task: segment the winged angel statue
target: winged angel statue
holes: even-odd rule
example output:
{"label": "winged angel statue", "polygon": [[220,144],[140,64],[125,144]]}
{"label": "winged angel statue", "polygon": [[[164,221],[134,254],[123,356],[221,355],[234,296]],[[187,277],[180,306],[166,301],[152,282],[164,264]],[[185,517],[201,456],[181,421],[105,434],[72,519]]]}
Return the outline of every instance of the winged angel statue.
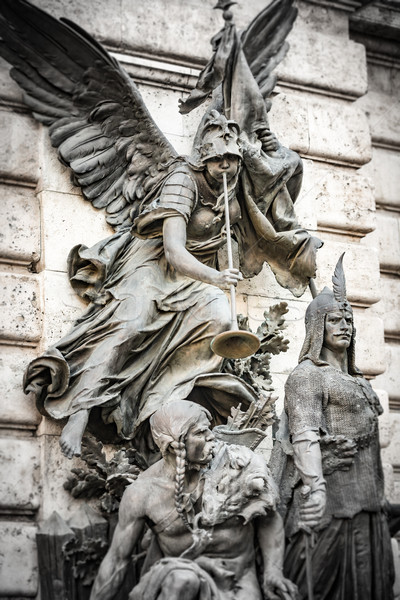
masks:
{"label": "winged angel statue", "polygon": [[[24,101],[38,121],[49,127],[49,135],[61,161],[71,169],[74,182],[96,209],[102,209],[115,234],[92,247],[73,247],[67,263],[74,290],[89,303],[86,311],[64,338],[29,365],[24,381],[25,391],[34,393],[40,412],[55,419],[68,419],[59,442],[67,458],[80,453],[82,435],[92,419],[100,438],[111,425],[118,440],[132,440],[140,447],[149,447],[148,420],[157,408],[170,401],[189,398],[208,406],[216,422],[222,422],[239,400],[245,406],[257,399],[257,392],[239,378],[222,372],[222,359],[209,348],[215,335],[230,328],[228,300],[221,288],[258,274],[266,260],[281,285],[300,297],[315,272],[315,253],[321,242],[298,225],[293,206],[300,189],[302,172],[300,156],[281,146],[269,129],[267,111],[276,78],[272,72],[287,51],[286,37],[297,13],[290,0],[273,0],[239,37],[232,20],[229,1],[216,5],[224,10],[225,26],[213,39],[213,57],[201,74],[196,88],[179,109],[185,114],[213,93],[212,103],[201,121],[190,157],[180,156],[154,123],[133,81],[115,59],[83,29],[66,19],[57,20],[25,0],[2,0],[0,11],[1,54],[13,67],[10,74],[24,91]],[[241,269],[218,270],[217,253],[226,240],[222,179],[227,172],[231,224],[238,244]]]}

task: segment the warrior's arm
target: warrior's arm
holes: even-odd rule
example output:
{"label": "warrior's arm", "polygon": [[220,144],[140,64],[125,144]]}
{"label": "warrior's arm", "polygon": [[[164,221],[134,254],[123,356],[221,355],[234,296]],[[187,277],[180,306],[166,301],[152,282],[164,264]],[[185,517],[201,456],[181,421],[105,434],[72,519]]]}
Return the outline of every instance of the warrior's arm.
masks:
{"label": "warrior's arm", "polygon": [[102,562],[91,592],[90,600],[112,600],[115,596],[123,581],[135,546],[142,534],[145,523],[144,516],[140,516],[140,514],[133,514],[133,510],[137,513],[141,503],[136,494],[128,489],[125,493],[122,499],[119,511],[119,520],[113,536],[111,545],[105,557]]}
{"label": "warrior's arm", "polygon": [[285,543],[283,520],[278,513],[274,511],[266,516],[257,518],[255,522],[256,534],[259,544],[263,560],[263,574],[262,581],[263,591],[266,596],[271,599],[285,598],[294,600],[297,596],[297,587],[289,580],[283,576],[283,567]]}
{"label": "warrior's arm", "polygon": [[167,262],[180,273],[194,279],[222,287],[230,286],[231,284],[236,285],[238,281],[242,279],[240,272],[236,269],[227,269],[220,272],[198,261],[186,248],[186,223],[184,218],[179,216],[165,218],[163,228],[163,236],[164,250]]}

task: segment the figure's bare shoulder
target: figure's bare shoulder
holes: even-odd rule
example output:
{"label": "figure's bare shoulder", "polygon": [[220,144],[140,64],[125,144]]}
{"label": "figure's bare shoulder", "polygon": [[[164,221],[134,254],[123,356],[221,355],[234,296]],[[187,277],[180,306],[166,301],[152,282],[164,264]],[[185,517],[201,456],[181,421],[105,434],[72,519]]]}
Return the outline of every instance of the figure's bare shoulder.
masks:
{"label": "figure's bare shoulder", "polygon": [[123,495],[120,506],[120,514],[128,520],[135,518],[145,518],[151,509],[152,500],[158,497],[158,493],[160,485],[160,480],[163,474],[161,464],[155,463],[139,475],[137,479],[127,487]]}

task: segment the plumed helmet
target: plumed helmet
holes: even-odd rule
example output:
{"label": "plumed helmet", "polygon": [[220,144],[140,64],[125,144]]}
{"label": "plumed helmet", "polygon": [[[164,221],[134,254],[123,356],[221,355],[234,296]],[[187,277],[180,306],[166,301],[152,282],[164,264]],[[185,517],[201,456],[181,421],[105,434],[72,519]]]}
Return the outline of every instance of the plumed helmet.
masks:
{"label": "plumed helmet", "polygon": [[226,117],[213,109],[207,114],[204,122],[196,137],[196,141],[191,159],[191,161],[199,167],[204,167],[207,160],[226,155],[233,155],[242,158],[242,154],[239,141],[240,127],[235,121],[226,119]]}
{"label": "plumed helmet", "polygon": [[[332,279],[333,287],[333,291],[326,287],[315,297],[307,308],[305,318],[306,336],[299,357],[299,362],[309,359],[318,366],[322,366],[328,364],[320,358],[324,339],[325,323],[325,318],[327,313],[338,310],[353,313],[351,306],[346,297],[346,284],[343,266],[343,258],[344,254],[342,254],[337,263]],[[347,350],[348,356],[348,369],[350,374],[361,374],[355,365],[355,329],[353,323],[353,330],[350,344]]]}

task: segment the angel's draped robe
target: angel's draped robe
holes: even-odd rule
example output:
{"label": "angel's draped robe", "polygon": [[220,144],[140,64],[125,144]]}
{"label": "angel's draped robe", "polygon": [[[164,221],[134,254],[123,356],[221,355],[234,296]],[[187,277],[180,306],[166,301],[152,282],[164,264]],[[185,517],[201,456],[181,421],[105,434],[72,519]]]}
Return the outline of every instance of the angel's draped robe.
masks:
{"label": "angel's draped robe", "polygon": [[[69,260],[70,279],[75,290],[90,302],[88,309],[63,339],[29,365],[25,378],[25,391],[34,391],[40,412],[60,420],[82,409],[100,409],[91,412],[91,418],[96,420],[96,434],[102,436],[101,423],[115,423],[119,439],[132,439],[156,409],[167,402],[190,397],[210,408],[217,424],[229,415],[232,404],[242,403],[244,407],[257,397],[255,391],[237,377],[219,372],[223,361],[210,350],[210,342],[217,334],[230,328],[230,311],[226,295],[217,287],[180,274],[167,263],[163,251],[162,228],[164,218],[181,215],[187,223],[187,248],[199,261],[217,268],[217,252],[225,243],[223,211],[216,206],[216,195],[207,184],[203,173],[192,168],[186,162],[178,161],[176,170],[167,178],[162,187],[145,202],[131,232],[120,232],[88,249],[83,246],[72,249]],[[315,271],[315,251],[322,243],[297,225],[293,204],[300,187],[302,168],[298,155],[282,147],[267,156],[251,145],[244,148],[244,165],[236,191],[230,196],[231,220],[239,248],[240,266],[245,278],[258,274],[267,259],[280,285],[291,289],[296,296],[301,295]]]}

